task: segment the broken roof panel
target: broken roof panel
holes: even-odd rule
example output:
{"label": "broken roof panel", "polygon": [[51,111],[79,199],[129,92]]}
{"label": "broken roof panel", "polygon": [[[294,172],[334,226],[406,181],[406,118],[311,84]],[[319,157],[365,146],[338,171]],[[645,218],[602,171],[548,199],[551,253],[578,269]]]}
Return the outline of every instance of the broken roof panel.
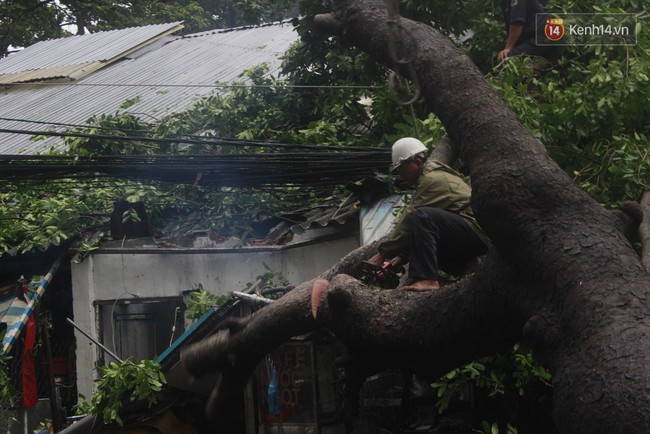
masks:
{"label": "broken roof panel", "polygon": [[361,229],[361,244],[367,244],[377,240],[386,235],[392,230],[395,225],[395,211],[401,209],[405,204],[404,199],[404,195],[391,195],[381,199],[369,206],[362,207],[360,211]]}
{"label": "broken roof panel", "polygon": [[215,83],[231,83],[238,80],[243,71],[264,62],[268,64],[271,74],[277,74],[281,64],[280,57],[298,37],[291,24],[278,23],[269,25],[205,32],[176,38],[165,44],[139,53],[137,57],[125,58],[82,78],[78,82],[21,84],[8,87],[0,92],[0,129],[9,130],[0,133],[0,154],[34,154],[61,148],[61,139],[52,137],[35,143],[28,134],[21,134],[12,131],[64,131],[67,127],[43,125],[42,122],[81,125],[93,115],[114,114],[126,100],[134,103],[125,111],[135,113],[144,119],[158,120],[185,110],[199,98],[208,96],[217,90],[228,92],[228,88],[219,88]]}
{"label": "broken roof panel", "polygon": [[279,214],[261,221],[251,223],[252,232],[245,241],[235,237],[229,237],[212,232],[209,228],[209,222],[198,213],[192,213],[186,216],[180,216],[169,221],[155,239],[150,237],[115,240],[104,240],[101,247],[104,252],[109,251],[124,250],[141,252],[145,251],[160,252],[165,249],[189,250],[198,249],[241,250],[247,249],[266,250],[278,250],[291,247],[295,247],[320,240],[347,235],[358,231],[358,208],[355,201],[343,206],[328,204],[284,214]]}
{"label": "broken roof panel", "polygon": [[178,30],[184,26],[179,22],[167,24],[162,24],[93,33],[43,41],[28,47],[0,61],[0,84],[7,84],[44,80],[56,78],[64,78],[77,79],[94,71],[116,59],[124,56],[153,41]]}

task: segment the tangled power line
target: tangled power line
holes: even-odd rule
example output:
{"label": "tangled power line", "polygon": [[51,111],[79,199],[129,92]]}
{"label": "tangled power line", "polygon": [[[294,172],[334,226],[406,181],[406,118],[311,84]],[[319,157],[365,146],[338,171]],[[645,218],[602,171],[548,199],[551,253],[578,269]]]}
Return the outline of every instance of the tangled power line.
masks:
{"label": "tangled power line", "polygon": [[[143,181],[158,181],[181,184],[206,185],[217,187],[273,188],[293,185],[319,187],[334,186],[356,181],[383,171],[389,166],[391,151],[379,148],[275,143],[229,139],[209,139],[196,137],[165,138],[129,135],[113,135],[24,130],[0,129],[0,133],[5,133],[112,140],[129,143],[188,144],[213,145],[217,153],[207,154],[157,155],[93,155],[87,156],[65,155],[0,155],[0,182],[15,182],[28,180],[87,179],[106,177]],[[134,133],[144,134],[142,131],[130,131]]]}
{"label": "tangled power line", "polygon": [[49,180],[61,178],[93,178],[104,176],[143,181],[161,181],[181,184],[186,183],[224,187],[274,187],[291,185],[320,186],[346,184],[374,174],[388,166],[389,156],[385,151],[353,152],[302,153],[268,153],[170,156],[166,155],[129,156],[99,155],[87,157],[69,156],[0,156],[0,181],[13,182],[24,180]]}

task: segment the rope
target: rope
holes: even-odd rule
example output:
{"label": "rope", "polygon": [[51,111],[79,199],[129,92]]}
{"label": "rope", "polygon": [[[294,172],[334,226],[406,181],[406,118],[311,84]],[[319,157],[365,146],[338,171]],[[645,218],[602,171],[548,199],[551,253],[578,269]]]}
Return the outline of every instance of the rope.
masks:
{"label": "rope", "polygon": [[[389,56],[393,62],[393,70],[390,75],[388,81],[388,85],[397,104],[404,106],[411,105],[419,99],[421,95],[421,87],[413,63],[414,59],[405,57],[403,58],[398,56],[398,41],[412,40],[410,33],[405,31],[401,25],[399,13],[399,0],[387,0],[388,4],[387,9],[389,13],[388,24],[389,28],[388,49]],[[401,78],[396,72],[400,65],[406,65],[410,79],[414,86],[414,92],[412,96],[404,100],[400,98],[399,94],[405,94],[407,90],[405,85]]]}

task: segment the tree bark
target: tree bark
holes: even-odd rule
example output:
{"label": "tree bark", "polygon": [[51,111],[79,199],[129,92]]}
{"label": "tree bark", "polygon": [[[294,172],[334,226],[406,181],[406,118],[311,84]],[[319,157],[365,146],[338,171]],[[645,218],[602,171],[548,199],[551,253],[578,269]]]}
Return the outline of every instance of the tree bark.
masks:
{"label": "tree bark", "polygon": [[[408,293],[397,290],[375,293],[345,274],[354,274],[361,253],[355,252],[323,276],[331,282],[325,291],[319,281],[307,282],[283,298],[203,345],[201,351],[191,347],[183,356],[189,369],[197,374],[206,369],[234,369],[242,379],[250,373],[252,362],[289,337],[321,326],[329,330],[345,343],[352,354],[370,355],[392,366],[403,366],[437,375],[482,355],[506,349],[520,338],[532,344],[536,354],[553,372],[553,409],[555,423],[560,432],[611,433],[646,433],[650,424],[650,280],[615,214],[604,209],[574,185],[483,78],[473,64],[447,38],[429,26],[392,15],[381,0],[352,1],[332,14],[316,16],[315,27],[361,49],[406,77],[416,76],[428,107],[439,117],[472,175],[472,209],[494,244],[483,266],[472,276],[434,293]],[[401,39],[395,41],[392,22],[401,27]],[[403,63],[395,63],[390,46],[395,46]],[[317,317],[312,316],[310,306],[316,307]]]}
{"label": "tree bark", "polygon": [[639,235],[642,246],[642,262],[643,266],[648,273],[650,273],[650,191],[648,191],[643,194],[640,205],[644,217],[639,227]]}

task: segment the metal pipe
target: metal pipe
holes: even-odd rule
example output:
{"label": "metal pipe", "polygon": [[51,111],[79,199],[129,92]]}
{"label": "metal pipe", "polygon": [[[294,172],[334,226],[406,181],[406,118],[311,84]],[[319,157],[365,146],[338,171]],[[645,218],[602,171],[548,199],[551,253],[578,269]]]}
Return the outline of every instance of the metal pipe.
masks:
{"label": "metal pipe", "polygon": [[5,355],[9,354],[14,344],[19,337],[29,317],[44,294],[53,277],[60,266],[65,255],[65,250],[57,258],[46,275],[41,281],[39,286],[34,294],[28,303],[16,324],[9,328],[7,330],[3,340],[0,355],[4,354]]}
{"label": "metal pipe", "polygon": [[274,302],[275,300],[265,298],[254,294],[251,294],[235,291],[234,290],[233,295],[237,298],[242,299],[247,301],[251,301],[258,302],[264,304],[270,304]]}
{"label": "metal pipe", "polygon": [[[96,422],[98,421],[97,415],[89,415],[78,421],[73,423],[62,431],[59,432],[59,434],[89,434],[92,432]],[[101,422],[97,424],[101,426]]]}
{"label": "metal pipe", "polygon": [[45,374],[47,377],[49,389],[49,400],[52,422],[52,426],[55,433],[62,430],[64,423],[57,401],[57,392],[56,383],[54,378],[53,361],[47,321],[47,317],[43,317],[40,322],[41,322],[44,355],[46,360],[46,365]]}
{"label": "metal pipe", "polygon": [[111,356],[116,360],[121,363],[125,362],[121,359],[102,344],[92,337],[86,332],[74,323],[70,318],[66,318],[66,321],[69,323],[85,336],[104,351],[105,352]]}

